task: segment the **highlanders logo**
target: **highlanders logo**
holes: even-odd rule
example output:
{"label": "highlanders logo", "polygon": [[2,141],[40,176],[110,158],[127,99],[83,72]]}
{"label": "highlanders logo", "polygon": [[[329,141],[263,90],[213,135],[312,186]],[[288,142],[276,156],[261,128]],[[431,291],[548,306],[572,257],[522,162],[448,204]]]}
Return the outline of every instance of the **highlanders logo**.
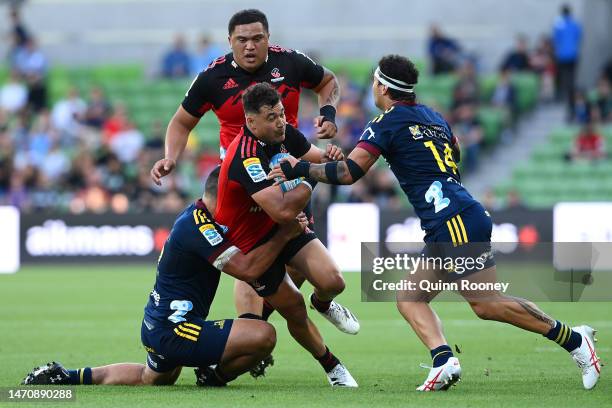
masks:
{"label": "highlanders logo", "polygon": [[250,177],[255,183],[263,181],[266,179],[266,174],[262,166],[259,158],[253,157],[255,158],[249,158],[243,161],[243,164],[247,172]]}
{"label": "highlanders logo", "polygon": [[222,242],[224,240],[216,229],[212,224],[205,224],[201,226],[200,225],[199,229],[202,234],[211,245],[214,246]]}
{"label": "highlanders logo", "polygon": [[415,126],[410,126],[409,129],[412,135],[415,140],[418,139],[422,138],[423,136],[420,130],[419,125],[413,125]]}

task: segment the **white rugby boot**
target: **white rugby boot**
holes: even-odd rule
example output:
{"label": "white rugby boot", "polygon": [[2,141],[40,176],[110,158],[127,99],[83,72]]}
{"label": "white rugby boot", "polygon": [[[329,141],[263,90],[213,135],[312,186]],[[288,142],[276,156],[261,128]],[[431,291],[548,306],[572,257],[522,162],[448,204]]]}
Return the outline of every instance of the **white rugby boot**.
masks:
{"label": "white rugby boot", "polygon": [[582,344],[570,353],[573,359],[581,370],[582,372],[582,380],[584,388],[588,390],[592,389],[596,385],[601,373],[601,363],[595,351],[595,344],[596,340],[594,336],[597,331],[586,325],[571,328],[582,336]]}
{"label": "white rugby boot", "polygon": [[[348,334],[357,334],[360,329],[360,323],[354,314],[347,308],[332,300],[328,310],[324,312],[319,312],[323,317],[334,325],[341,331]],[[310,299],[310,308],[316,310],[312,303],[312,297],[315,294],[311,294]]]}
{"label": "white rugby boot", "polygon": [[424,365],[420,365],[425,368],[430,368],[429,375],[423,384],[416,389],[418,391],[432,391],[447,390],[458,381],[460,381],[461,373],[461,368],[459,361],[456,357],[450,357],[444,365],[437,367],[429,367]]}

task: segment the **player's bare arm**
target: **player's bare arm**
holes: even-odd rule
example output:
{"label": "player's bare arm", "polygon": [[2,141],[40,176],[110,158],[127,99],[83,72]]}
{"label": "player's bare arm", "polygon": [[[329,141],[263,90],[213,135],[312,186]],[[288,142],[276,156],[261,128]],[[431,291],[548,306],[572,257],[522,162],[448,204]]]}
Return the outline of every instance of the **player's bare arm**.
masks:
{"label": "player's bare arm", "polygon": [[302,213],[293,221],[281,225],[279,229],[269,241],[245,254],[239,251],[236,247],[232,247],[226,251],[227,260],[219,259],[222,271],[238,279],[249,282],[257,279],[269,268],[285,246],[287,242],[301,234],[309,223],[305,215]]}
{"label": "player's bare arm", "polygon": [[307,161],[313,163],[324,163],[332,161],[340,161],[345,159],[344,154],[339,146],[331,144],[327,144],[326,149],[324,150],[314,145],[312,145],[307,153],[300,157],[300,161],[301,160]]}
{"label": "player's bare arm", "polygon": [[175,167],[178,159],[184,150],[190,133],[200,120],[189,113],[180,105],[170,122],[167,129],[165,143],[165,157],[155,163],[150,172],[151,178],[157,185],[161,185],[161,178],[172,172]]}
{"label": "player's bare arm", "polygon": [[290,157],[285,158],[280,164],[274,167],[268,176],[269,180],[280,176],[283,180],[301,177],[308,177],[314,180],[329,184],[339,184],[348,185],[352,184],[362,177],[377,160],[378,156],[360,147],[356,147],[349,155],[346,161],[336,161],[320,164],[316,164]]}
{"label": "player's bare arm", "polygon": [[335,118],[336,108],[340,98],[340,88],[339,83],[334,73],[328,69],[324,67],[324,74],[320,83],[313,89],[318,95],[318,99],[321,115],[315,118],[315,126],[317,129],[317,137],[321,139],[327,139],[335,137],[337,130],[335,123]]}
{"label": "player's bare arm", "polygon": [[252,195],[253,200],[277,223],[282,224],[290,222],[302,211],[311,197],[312,189],[307,183],[300,183],[296,188],[285,193],[281,189],[277,184],[266,188]]}

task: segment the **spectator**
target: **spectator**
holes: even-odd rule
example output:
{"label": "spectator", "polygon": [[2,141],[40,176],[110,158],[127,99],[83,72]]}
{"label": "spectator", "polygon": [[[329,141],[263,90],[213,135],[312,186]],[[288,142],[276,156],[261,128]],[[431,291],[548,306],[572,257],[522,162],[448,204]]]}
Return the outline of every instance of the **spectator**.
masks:
{"label": "spectator", "polygon": [[578,89],[575,92],[574,101],[574,105],[573,116],[569,119],[572,121],[579,124],[584,124],[588,122],[592,119],[591,115],[592,113],[591,106],[588,101],[585,91]]}
{"label": "spectator", "polygon": [[191,60],[190,56],[185,49],[185,40],[183,36],[179,34],[175,38],[172,48],[164,55],[162,62],[162,76],[168,78],[182,78],[189,75],[191,66]]}
{"label": "spectator", "polygon": [[34,112],[38,112],[47,107],[47,97],[46,76],[48,68],[48,63],[46,57],[38,47],[37,43],[33,37],[29,37],[24,46],[16,55],[15,62],[15,67],[17,71],[25,80],[28,85],[28,104]]}
{"label": "spectator", "polygon": [[466,174],[472,172],[477,169],[480,152],[480,148],[483,138],[483,131],[479,121],[476,116],[475,106],[468,104],[463,104],[456,109],[455,114],[455,119],[452,128],[455,135],[461,143],[462,152],[462,160],[464,163],[464,171]]}
{"label": "spectator", "polygon": [[127,112],[125,106],[121,104],[117,104],[114,108],[111,116],[104,122],[102,130],[103,130],[103,138],[105,144],[110,144],[113,138],[120,132],[127,128],[128,122]]}
{"label": "spectator", "polygon": [[610,83],[606,76],[602,75],[597,83],[597,87],[595,92],[593,104],[597,111],[598,119],[604,122],[612,122],[612,93],[610,87]]}
{"label": "spectator", "polygon": [[52,109],[51,118],[53,125],[69,143],[76,137],[86,112],[87,106],[84,100],[80,98],[77,88],[70,88],[66,98],[58,101]]}
{"label": "spectator", "polygon": [[579,58],[582,29],[579,23],[573,18],[571,8],[567,5],[563,5],[561,11],[561,15],[556,19],[553,30],[553,39],[557,71],[557,79],[556,83],[557,99],[568,102],[570,118],[573,113],[573,98],[575,86],[575,76]]}
{"label": "spectator", "polygon": [[493,92],[491,100],[491,104],[495,107],[501,108],[509,113],[513,123],[518,113],[516,98],[516,91],[511,79],[511,72],[509,68],[500,71],[496,86]]}
{"label": "spectator", "polygon": [[125,124],[123,129],[116,133],[116,135],[110,140],[110,149],[122,163],[129,163],[135,161],[144,145],[144,135],[128,121]]}
{"label": "spectator", "polygon": [[70,162],[65,151],[61,147],[59,141],[55,140],[52,143],[48,153],[43,159],[40,166],[41,172],[52,182],[56,182],[68,172],[70,166]]}
{"label": "spectator", "polygon": [[224,54],[223,50],[217,45],[212,43],[210,36],[203,34],[199,39],[196,53],[191,57],[191,75],[195,76],[209,65],[214,60],[218,57]]}
{"label": "spectator", "polygon": [[8,80],[0,89],[0,109],[12,114],[18,113],[20,111],[26,106],[28,98],[28,93],[27,88],[19,78],[19,76],[16,71],[12,70]]}
{"label": "spectator", "polygon": [[585,124],[575,140],[575,144],[571,152],[566,155],[566,159],[572,161],[581,160],[594,161],[602,159],[606,156],[604,141],[602,137],[595,129],[592,122],[589,122]]}
{"label": "spectator", "polygon": [[18,8],[15,6],[10,8],[9,14],[11,22],[11,29],[10,33],[11,39],[11,46],[9,52],[9,61],[12,68],[15,66],[15,59],[17,55],[26,44],[30,36],[27,30],[21,20]]}
{"label": "spectator", "polygon": [[508,53],[504,59],[501,66],[501,70],[520,71],[526,71],[531,69],[529,56],[527,42],[526,38],[522,35],[518,35],[515,44],[515,48]]}
{"label": "spectator", "polygon": [[84,123],[88,126],[92,127],[96,129],[101,129],[106,121],[110,116],[112,110],[111,106],[100,87],[93,87],[90,92],[90,98],[88,102],[84,117]]}
{"label": "spectator", "polygon": [[459,78],[453,93],[453,108],[456,108],[464,104],[478,104],[480,97],[480,91],[479,84],[474,63],[470,60],[466,60],[463,64],[459,73]]}
{"label": "spectator", "polygon": [[435,75],[452,72],[458,65],[460,57],[460,48],[458,44],[455,40],[445,36],[441,31],[437,25],[432,25],[430,29],[430,35],[428,43],[428,51],[433,75]]}
{"label": "spectator", "polygon": [[556,69],[554,51],[551,39],[547,36],[543,36],[536,47],[530,58],[530,65],[540,76],[540,98],[547,103],[554,99]]}

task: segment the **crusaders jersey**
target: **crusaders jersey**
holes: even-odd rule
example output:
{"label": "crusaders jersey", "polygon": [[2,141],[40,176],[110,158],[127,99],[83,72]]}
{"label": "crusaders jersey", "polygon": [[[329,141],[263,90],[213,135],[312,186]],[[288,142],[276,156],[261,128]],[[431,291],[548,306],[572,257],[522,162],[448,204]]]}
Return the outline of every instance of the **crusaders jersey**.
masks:
{"label": "crusaders jersey", "polygon": [[187,92],[182,104],[183,108],[193,116],[200,117],[209,110],[213,110],[218,119],[220,126],[220,144],[222,149],[226,150],[244,125],[245,120],[241,97],[244,90],[254,83],[269,82],[280,92],[285,111],[287,122],[297,128],[298,123],[298,110],[301,87],[312,88],[317,86],[323,78],[324,72],[323,67],[317,64],[304,54],[296,50],[287,49],[277,46],[270,46],[268,50],[268,57],[264,64],[254,72],[245,71],[234,61],[232,52],[215,60],[202,72],[195,79]]}
{"label": "crusaders jersey", "polygon": [[271,158],[278,153],[288,153],[298,158],[306,154],[310,149],[311,145],[302,133],[288,124],[285,131],[285,140],[281,143],[273,145],[267,145],[256,138],[245,126],[239,134],[229,146],[221,167],[218,184],[217,203],[215,220],[229,228],[227,236],[240,250],[246,253],[257,243],[273,230],[276,224],[268,215],[250,196],[274,184],[274,180],[267,180]]}
{"label": "crusaders jersey", "polygon": [[422,229],[429,232],[463,210],[477,203],[461,183],[460,173],[452,154],[452,146],[455,142],[451,129],[442,116],[425,105],[397,103],[368,123],[360,139],[358,146],[376,154],[381,154],[385,158],[421,221]]}

